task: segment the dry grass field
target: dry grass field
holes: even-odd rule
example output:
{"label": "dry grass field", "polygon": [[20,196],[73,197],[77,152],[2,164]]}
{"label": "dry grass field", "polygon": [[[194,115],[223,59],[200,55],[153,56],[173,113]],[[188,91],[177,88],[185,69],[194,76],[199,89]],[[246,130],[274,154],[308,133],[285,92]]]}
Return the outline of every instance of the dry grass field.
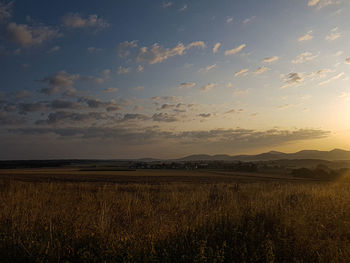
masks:
{"label": "dry grass field", "polygon": [[218,171],[143,170],[137,171],[82,171],[70,169],[29,169],[25,170],[0,170],[0,262],[350,262],[350,183],[346,176],[336,182],[308,181],[285,176],[233,173]]}

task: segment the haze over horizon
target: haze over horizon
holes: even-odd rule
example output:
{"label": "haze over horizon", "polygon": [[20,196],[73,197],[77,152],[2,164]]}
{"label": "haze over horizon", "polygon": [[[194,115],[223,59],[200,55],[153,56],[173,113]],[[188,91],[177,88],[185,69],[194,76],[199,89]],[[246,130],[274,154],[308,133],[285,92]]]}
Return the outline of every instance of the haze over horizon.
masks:
{"label": "haze over horizon", "polygon": [[350,32],[347,14],[350,10],[350,2],[343,0],[301,0],[289,1],[267,0],[230,1],[224,0],[217,2],[207,0],[177,1],[42,1],[0,1],[0,148],[0,159],[129,158],[177,158],[192,154],[257,154],[270,151],[293,152],[306,149],[319,150],[350,149]]}

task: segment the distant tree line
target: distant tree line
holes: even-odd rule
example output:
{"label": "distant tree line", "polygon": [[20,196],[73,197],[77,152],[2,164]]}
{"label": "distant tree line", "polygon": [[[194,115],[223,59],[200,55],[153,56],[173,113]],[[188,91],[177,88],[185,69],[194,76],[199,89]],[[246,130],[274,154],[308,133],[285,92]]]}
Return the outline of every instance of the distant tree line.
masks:
{"label": "distant tree line", "polygon": [[346,168],[336,169],[331,169],[325,165],[318,165],[315,169],[303,168],[294,169],[290,172],[294,177],[305,178],[315,179],[324,180],[335,180],[341,177],[350,170]]}

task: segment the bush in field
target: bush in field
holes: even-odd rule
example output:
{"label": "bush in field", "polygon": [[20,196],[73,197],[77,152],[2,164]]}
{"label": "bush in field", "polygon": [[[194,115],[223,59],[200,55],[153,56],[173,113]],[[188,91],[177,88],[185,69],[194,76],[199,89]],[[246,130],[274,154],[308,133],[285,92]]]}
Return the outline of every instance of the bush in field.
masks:
{"label": "bush in field", "polygon": [[295,177],[305,178],[323,180],[334,180],[338,179],[342,176],[345,175],[348,170],[349,169],[341,169],[335,170],[331,169],[324,165],[319,165],[314,169],[302,168],[294,169],[291,171],[291,175]]}

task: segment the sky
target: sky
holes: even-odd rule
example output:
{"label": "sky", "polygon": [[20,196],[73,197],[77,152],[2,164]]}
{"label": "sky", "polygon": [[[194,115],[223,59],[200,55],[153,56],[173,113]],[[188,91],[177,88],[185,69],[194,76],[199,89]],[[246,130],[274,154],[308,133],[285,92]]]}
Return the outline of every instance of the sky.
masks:
{"label": "sky", "polygon": [[60,159],[65,158],[108,159],[152,157],[157,158],[177,158],[192,154],[254,154],[272,150],[293,152],[305,149],[328,150],[335,148],[350,149],[350,30],[348,17],[350,2],[345,0],[213,0],[145,1],[138,0],[120,1],[105,0],[95,1],[0,0],[0,148],[0,159]]}

